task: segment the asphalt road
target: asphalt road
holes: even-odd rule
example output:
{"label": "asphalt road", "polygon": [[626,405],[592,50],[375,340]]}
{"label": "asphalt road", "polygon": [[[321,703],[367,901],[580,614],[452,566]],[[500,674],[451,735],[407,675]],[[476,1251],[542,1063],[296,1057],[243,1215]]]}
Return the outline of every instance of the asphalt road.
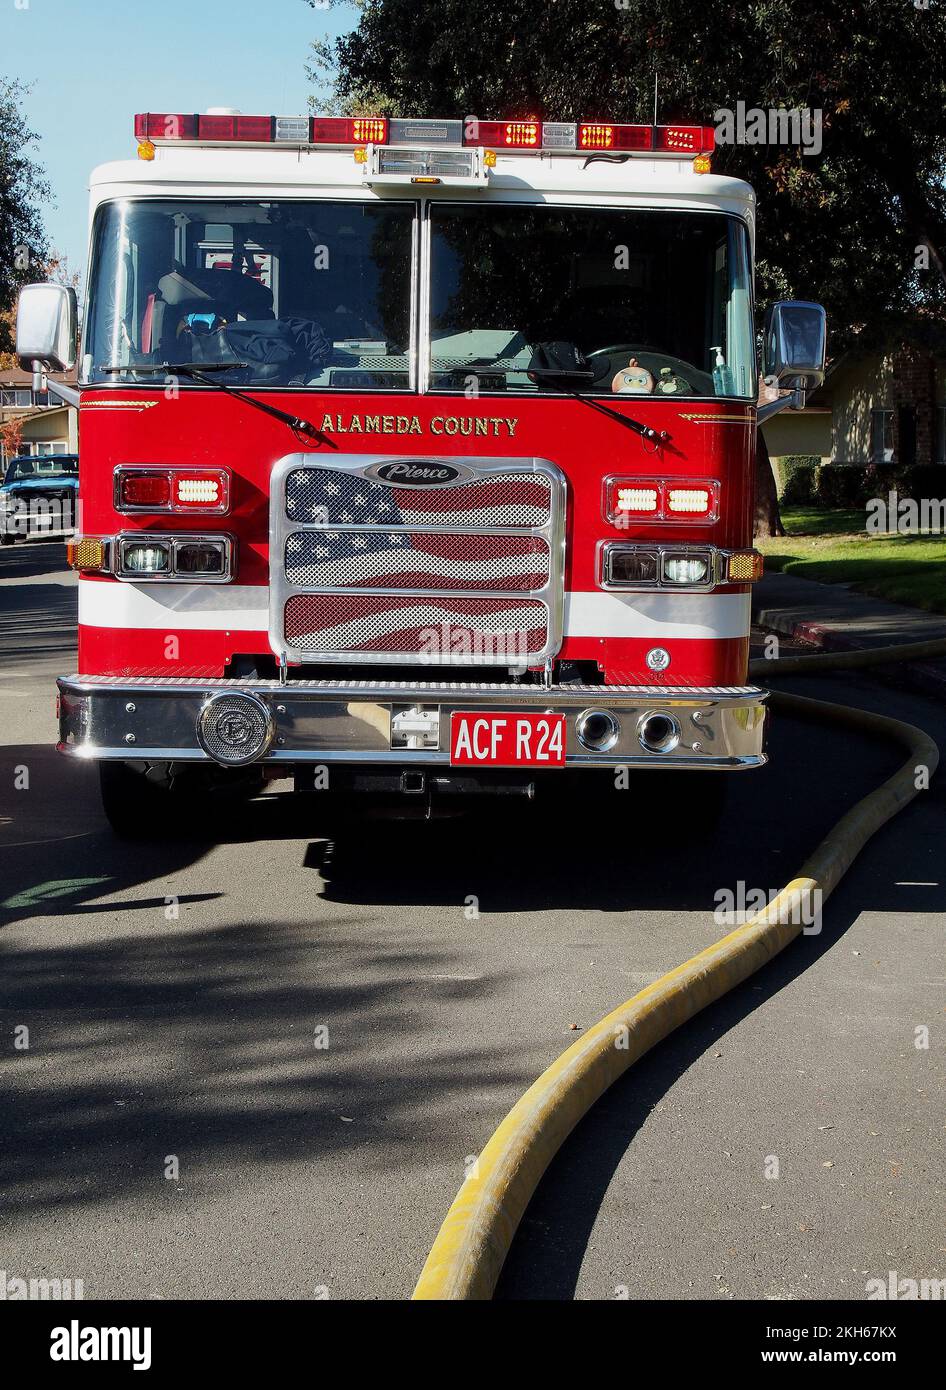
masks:
{"label": "asphalt road", "polygon": [[[726,930],[712,915],[718,891],[779,887],[843,810],[897,765],[896,751],[814,726],[776,721],[768,769],[736,777],[723,830],[709,837],[680,805],[660,823],[634,793],[606,822],[593,804],[480,812],[444,823],[369,821],[334,836],[316,800],[253,802],[224,844],[127,848],[113,839],[99,812],[94,772],[54,753],[54,675],[74,669],[74,587],[59,544],[31,544],[0,551],[0,1067],[0,1266],[9,1276],[83,1278],[86,1298],[406,1297],[471,1156],[534,1077],[588,1024]],[[943,778],[880,834],[826,907],[822,934],[804,937],[766,970],[658,1048],[609,1093],[561,1151],[528,1212],[500,1283],[501,1298],[863,1298],[869,1277],[946,1277],[943,1080],[946,1031]],[[946,749],[946,709],[865,679],[786,681],[786,687],[889,712],[926,727]]]}

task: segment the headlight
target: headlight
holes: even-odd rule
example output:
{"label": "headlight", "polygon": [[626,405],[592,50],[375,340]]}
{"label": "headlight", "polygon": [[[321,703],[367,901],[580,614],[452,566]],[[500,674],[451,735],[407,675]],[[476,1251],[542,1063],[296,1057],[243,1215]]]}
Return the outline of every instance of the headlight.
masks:
{"label": "headlight", "polygon": [[228,582],[234,575],[235,542],[231,536],[212,535],[126,534],[117,537],[115,572],[116,578],[130,580],[177,580],[181,582]]}
{"label": "headlight", "polygon": [[175,570],[178,575],[207,576],[220,576],[226,572],[226,542],[222,540],[218,541],[203,540],[178,542],[175,549]]}
{"label": "headlight", "polygon": [[156,575],[170,572],[171,547],[169,543],[125,542],[121,544],[119,562],[122,571],[132,575]]}
{"label": "headlight", "polygon": [[607,559],[606,583],[619,586],[655,586],[659,578],[659,553],[655,550],[650,551],[633,547],[614,547],[609,548]]}
{"label": "headlight", "polygon": [[701,585],[709,580],[711,572],[711,556],[707,553],[698,555],[690,554],[668,554],[663,556],[663,575],[664,581],[671,584],[684,586]]}

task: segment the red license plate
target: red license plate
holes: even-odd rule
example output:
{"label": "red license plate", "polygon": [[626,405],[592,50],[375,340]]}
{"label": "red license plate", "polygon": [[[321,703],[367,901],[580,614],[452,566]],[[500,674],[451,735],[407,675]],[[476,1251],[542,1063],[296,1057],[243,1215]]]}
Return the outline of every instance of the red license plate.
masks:
{"label": "red license plate", "polygon": [[565,765],[565,714],[453,711],[451,718],[450,760],[452,765],[539,767],[560,767]]}

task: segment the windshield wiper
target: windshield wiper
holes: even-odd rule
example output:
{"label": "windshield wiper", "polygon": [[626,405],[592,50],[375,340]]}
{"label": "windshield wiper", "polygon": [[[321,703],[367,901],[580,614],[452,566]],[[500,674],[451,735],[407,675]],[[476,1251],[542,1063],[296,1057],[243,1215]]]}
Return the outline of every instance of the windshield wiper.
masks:
{"label": "windshield wiper", "polygon": [[337,448],[333,440],[309,421],[261,401],[233,387],[214,379],[210,373],[246,368],[249,364],[237,361],[225,363],[172,363],[119,366],[109,365],[99,366],[97,370],[109,374],[128,372],[140,374],[166,374],[187,376],[202,384],[210,386],[246,403],[286,424],[295,432]]}
{"label": "windshield wiper", "polygon": [[[609,416],[647,440],[660,444],[667,442],[671,437],[668,431],[659,431],[617,411],[604,403],[583,395],[578,391],[564,386],[563,390],[574,399],[599,412]],[[597,378],[593,371],[569,370],[560,371],[548,368],[530,368],[525,369],[530,376],[546,378],[553,380],[576,380],[593,381]]]}

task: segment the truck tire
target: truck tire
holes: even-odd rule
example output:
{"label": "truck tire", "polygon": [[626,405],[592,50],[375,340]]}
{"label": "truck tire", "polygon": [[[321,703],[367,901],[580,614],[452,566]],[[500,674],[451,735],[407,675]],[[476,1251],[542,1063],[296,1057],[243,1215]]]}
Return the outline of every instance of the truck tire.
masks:
{"label": "truck tire", "polygon": [[225,827],[236,797],[242,799],[255,794],[262,787],[262,776],[248,771],[227,775],[209,767],[180,764],[104,761],[99,764],[100,786],[103,810],[111,828],[119,838],[130,841],[161,841],[192,838],[214,842]]}

